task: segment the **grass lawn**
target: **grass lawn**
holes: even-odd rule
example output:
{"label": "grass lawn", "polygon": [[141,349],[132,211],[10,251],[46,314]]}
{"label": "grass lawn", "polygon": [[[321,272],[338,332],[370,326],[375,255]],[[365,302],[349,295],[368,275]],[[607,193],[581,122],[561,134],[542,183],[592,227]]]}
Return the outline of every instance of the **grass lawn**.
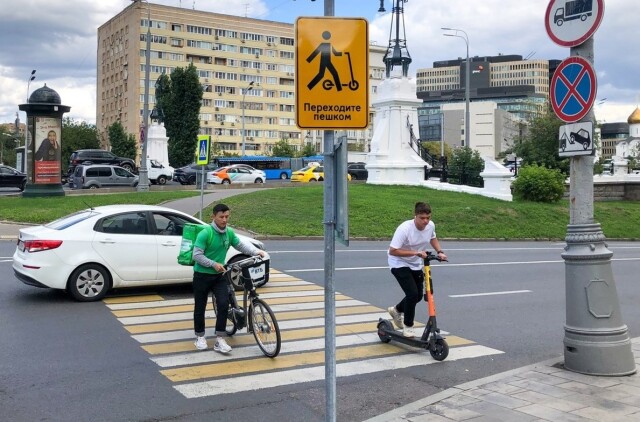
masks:
{"label": "grass lawn", "polygon": [[[554,204],[546,204],[521,201],[507,202],[470,194],[441,191],[420,187],[371,185],[355,183],[349,185],[349,225],[351,238],[390,238],[398,224],[413,217],[413,208],[416,201],[426,201],[432,206],[438,237],[466,239],[564,239],[569,221],[569,208],[567,200]],[[323,184],[315,184],[275,189],[265,189],[223,199],[232,208],[231,221],[233,226],[268,236],[323,236]],[[72,212],[92,206],[129,203],[157,204],[200,194],[196,191],[164,191],[160,192],[84,195],[60,197],[38,198],[5,197],[0,199],[0,220],[30,223],[45,223]],[[640,201],[635,201],[596,202],[594,206],[595,220],[600,223],[606,237],[610,239],[640,239]],[[210,206],[203,215],[210,216]]]}

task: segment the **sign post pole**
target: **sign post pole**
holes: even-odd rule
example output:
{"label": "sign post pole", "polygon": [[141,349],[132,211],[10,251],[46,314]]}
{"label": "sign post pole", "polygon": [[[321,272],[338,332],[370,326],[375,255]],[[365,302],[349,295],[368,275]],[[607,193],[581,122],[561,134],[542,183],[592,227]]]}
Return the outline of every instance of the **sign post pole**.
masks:
{"label": "sign post pole", "polygon": [[[635,363],[627,328],[622,319],[616,286],[611,266],[612,253],[607,247],[604,234],[599,223],[595,222],[593,199],[593,155],[573,155],[570,159],[570,221],[567,227],[565,252],[561,254],[565,262],[566,320],[564,342],[564,367],[569,370],[590,375],[611,376],[631,375],[636,372]],[[570,58],[562,62],[553,77],[550,97],[556,115],[566,123],[593,124],[594,118],[592,107],[596,89],[595,74],[591,66],[594,61],[594,42],[592,36],[602,19],[604,10],[604,0],[581,2],[558,0],[550,0],[545,19],[545,24],[549,37],[559,45],[571,48]]]}

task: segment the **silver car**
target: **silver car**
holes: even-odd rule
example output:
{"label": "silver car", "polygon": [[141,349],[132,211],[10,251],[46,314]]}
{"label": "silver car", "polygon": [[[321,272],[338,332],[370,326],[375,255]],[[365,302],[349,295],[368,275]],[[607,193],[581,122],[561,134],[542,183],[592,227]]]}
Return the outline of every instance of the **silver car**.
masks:
{"label": "silver car", "polygon": [[129,186],[134,187],[138,185],[139,180],[138,176],[119,166],[107,165],[77,165],[74,171],[73,178],[73,187],[76,189],[95,189],[103,187],[124,187]]}

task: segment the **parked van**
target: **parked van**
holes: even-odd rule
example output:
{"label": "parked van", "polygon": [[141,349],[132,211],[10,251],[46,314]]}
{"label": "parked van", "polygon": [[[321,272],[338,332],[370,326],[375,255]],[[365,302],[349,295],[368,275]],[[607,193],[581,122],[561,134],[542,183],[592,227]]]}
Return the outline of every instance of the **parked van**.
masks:
{"label": "parked van", "polygon": [[147,164],[148,178],[151,183],[155,184],[164,185],[168,180],[172,180],[174,168],[170,166],[165,166],[157,160],[153,159],[148,159]]}
{"label": "parked van", "polygon": [[138,176],[119,166],[103,165],[77,165],[74,170],[73,181],[73,187],[76,189],[95,189],[103,187],[121,187],[130,186],[134,187],[138,185],[139,180]]}

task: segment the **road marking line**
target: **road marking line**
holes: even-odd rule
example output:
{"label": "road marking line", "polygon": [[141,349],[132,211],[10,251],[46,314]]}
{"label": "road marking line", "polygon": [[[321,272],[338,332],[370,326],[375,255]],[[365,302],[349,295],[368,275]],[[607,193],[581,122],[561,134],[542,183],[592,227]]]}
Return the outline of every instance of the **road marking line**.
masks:
{"label": "road marking line", "polygon": [[[253,375],[237,376],[220,381],[220,379],[179,385],[173,387],[187,398],[192,398],[223,394],[236,393],[251,390],[256,390],[307,382],[324,380],[325,370],[324,365],[307,368],[297,369],[278,372],[276,377],[273,373],[265,373]],[[430,358],[427,351],[420,351],[413,354],[406,354],[401,357],[393,356],[363,361],[340,363],[336,365],[336,376],[341,377],[365,374],[440,363]],[[470,346],[451,349],[446,362],[492,355],[502,354],[502,351],[479,345]]]}
{"label": "road marking line", "polygon": [[[194,331],[192,330],[180,330],[167,332],[133,335],[132,338],[141,343],[147,343],[172,341],[190,338],[194,338]],[[373,313],[341,316],[336,318],[336,324],[344,324],[370,321],[376,324],[379,317],[388,317],[388,313]],[[312,318],[305,320],[299,320],[278,322],[281,331],[289,329],[318,326],[324,326],[325,322],[324,318]],[[211,337],[215,336],[215,327],[210,327],[205,330],[205,337]]]}
{"label": "road marking line", "polygon": [[[259,357],[263,357],[263,353],[254,342],[246,346],[234,347],[233,352],[227,355],[223,355],[212,350],[202,351],[195,351],[191,346],[191,353],[184,353],[175,355],[159,357],[152,357],[151,360],[162,367],[171,367],[241,359]],[[316,338],[314,339],[282,342],[281,354],[286,353],[291,353],[308,351],[313,350],[322,350],[325,346],[325,338]],[[380,340],[377,332],[367,332],[360,334],[355,334],[340,336],[336,336],[336,347],[342,347],[372,343],[380,344]],[[469,345],[474,343],[472,341],[455,336],[448,336],[447,341],[450,347],[455,346]],[[402,344],[396,344],[402,348],[407,348],[410,350],[416,350]]]}
{"label": "road marking line", "polygon": [[[117,318],[124,325],[145,324],[172,321],[189,320],[193,320],[193,309],[191,311],[167,314],[150,315],[146,316]],[[314,302],[300,303],[290,303],[273,305],[269,302],[270,306],[275,313],[294,310],[317,309],[324,309],[324,301],[319,300]],[[336,300],[336,308],[342,307],[368,305],[368,303],[352,299],[345,299],[343,300]],[[205,314],[206,317],[215,317],[211,306],[207,306],[209,310]]]}
{"label": "road marking line", "polygon": [[136,302],[160,301],[164,300],[162,296],[153,294],[155,295],[127,296],[119,297],[109,297],[102,300],[106,305],[113,304],[125,303]]}
{"label": "road marking line", "polygon": [[518,290],[516,291],[510,291],[488,292],[484,293],[464,294],[454,295],[450,295],[448,296],[452,298],[473,297],[481,296],[502,295],[513,294],[526,293],[530,293],[533,291],[529,290]]}
{"label": "road marking line", "polygon": [[[193,322],[191,317],[189,320],[165,322],[139,325],[133,325],[125,326],[125,329],[132,334],[139,334],[193,328]],[[324,316],[324,309],[318,309],[314,310],[279,312],[277,315],[277,321],[322,317]],[[347,315],[359,313],[363,313],[381,311],[380,308],[371,305],[367,306],[336,308],[336,315]],[[215,317],[211,318],[207,318],[205,324],[209,326],[215,326]]]}

